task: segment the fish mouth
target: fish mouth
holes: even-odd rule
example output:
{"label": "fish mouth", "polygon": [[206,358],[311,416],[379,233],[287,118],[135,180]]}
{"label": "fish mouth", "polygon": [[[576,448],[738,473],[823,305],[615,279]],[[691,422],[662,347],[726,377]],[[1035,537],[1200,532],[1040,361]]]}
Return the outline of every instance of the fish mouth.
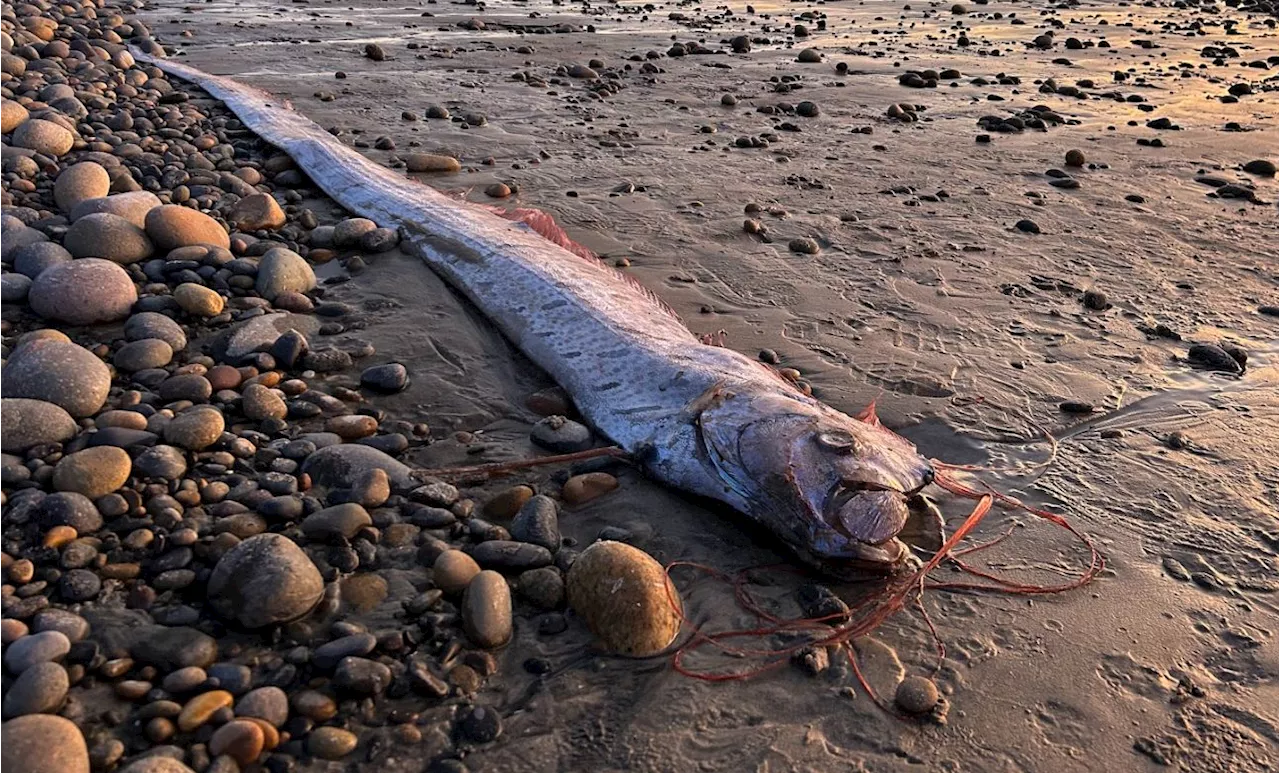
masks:
{"label": "fish mouth", "polygon": [[847,540],[842,547],[841,563],[847,562],[859,570],[890,571],[905,561],[911,551],[898,536],[910,516],[910,503],[931,481],[927,477],[909,492],[889,483],[859,480],[844,480],[836,482],[828,493],[822,519],[824,523]]}

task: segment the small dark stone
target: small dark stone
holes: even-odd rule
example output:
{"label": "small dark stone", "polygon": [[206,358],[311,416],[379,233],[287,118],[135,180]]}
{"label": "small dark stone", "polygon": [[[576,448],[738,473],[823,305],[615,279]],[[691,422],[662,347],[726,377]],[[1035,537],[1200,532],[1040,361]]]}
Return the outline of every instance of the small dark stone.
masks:
{"label": "small dark stone", "polygon": [[458,721],[457,730],[462,739],[469,742],[481,744],[492,742],[499,737],[502,731],[502,719],[494,708],[482,705],[477,705],[464,712]]}
{"label": "small dark stone", "polygon": [[1015,226],[1018,230],[1025,233],[1040,234],[1042,229],[1034,222],[1028,219],[1018,220]]}
{"label": "small dark stone", "polygon": [[828,625],[837,625],[846,621],[850,615],[850,610],[846,603],[842,600],[829,588],[823,585],[813,584],[807,584],[800,587],[797,591],[797,599],[806,618],[811,619],[823,619]]}
{"label": "small dark stone", "polygon": [[535,424],[531,432],[531,440],[537,445],[554,453],[569,453],[589,449],[592,444],[591,432],[585,425],[562,416],[548,416]]}
{"label": "small dark stone", "polygon": [[366,388],[385,393],[395,393],[405,389],[409,381],[408,372],[405,366],[399,363],[391,363],[369,367],[361,375],[361,385]]}
{"label": "small dark stone", "polygon": [[560,548],[561,536],[558,526],[558,511],[555,501],[543,495],[536,495],[526,501],[512,521],[510,531],[513,538],[519,541],[541,546],[553,552]]}
{"label": "small dark stone", "polygon": [[1222,347],[1210,344],[1193,344],[1188,351],[1188,360],[1192,365],[1205,370],[1238,374],[1243,371],[1241,364]]}
{"label": "small dark stone", "polygon": [[1065,413],[1074,414],[1088,414],[1094,412],[1094,406],[1090,403],[1082,401],[1069,400],[1059,403],[1059,410]]}

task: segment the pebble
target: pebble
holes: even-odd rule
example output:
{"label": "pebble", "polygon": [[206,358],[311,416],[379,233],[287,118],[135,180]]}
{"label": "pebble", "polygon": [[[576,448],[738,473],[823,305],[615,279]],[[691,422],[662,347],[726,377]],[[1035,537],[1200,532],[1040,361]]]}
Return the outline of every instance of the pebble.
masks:
{"label": "pebble", "polygon": [[279,534],[261,534],[241,541],[219,559],[208,582],[208,595],[211,606],[224,617],[252,629],[288,622],[307,614],[319,603],[324,593],[324,582],[312,561],[293,541]]}
{"label": "pebble", "polygon": [[118,370],[131,373],[144,370],[161,368],[170,363],[173,357],[173,350],[168,342],[158,339],[141,339],[126,344],[119,349],[114,357],[113,362]]}
{"label": "pebble", "polygon": [[1277,164],[1269,160],[1261,159],[1257,159],[1244,164],[1242,168],[1247,173],[1259,176],[1268,177],[1274,177],[1277,173]]}
{"label": "pebble", "polygon": [[378,695],[385,691],[392,681],[392,674],[390,668],[379,662],[362,657],[346,656],[338,663],[332,681],[335,688],[362,695]]}
{"label": "pebble", "polygon": [[79,426],[63,408],[43,400],[6,397],[0,400],[0,449],[5,453],[22,453],[34,446],[63,442],[75,436]]}
{"label": "pebble", "polygon": [[21,103],[5,98],[0,101],[0,130],[7,135],[29,118],[29,112]]}
{"label": "pebble", "polygon": [[1021,219],[1015,224],[1015,228],[1020,231],[1025,233],[1040,234],[1042,229],[1033,221],[1026,219]]}
{"label": "pebble", "polygon": [[569,453],[585,450],[592,446],[591,432],[585,425],[562,416],[544,417],[534,425],[531,434],[531,440],[537,445],[553,453]]}
{"label": "pebble", "polygon": [[58,631],[45,631],[45,632],[30,634],[9,645],[3,656],[4,666],[10,674],[19,675],[29,668],[40,663],[59,661],[70,652],[71,643],[66,635]]}
{"label": "pebble", "polygon": [[520,595],[538,608],[545,610],[559,609],[564,604],[566,589],[563,575],[558,567],[548,566],[522,572],[519,576],[517,586]]}
{"label": "pebble", "polygon": [[153,666],[166,672],[188,667],[206,668],[214,662],[218,653],[217,641],[204,632],[188,626],[152,626],[142,630],[129,648],[129,655],[139,663]]}
{"label": "pebble", "polygon": [[408,489],[412,484],[409,467],[383,452],[365,445],[340,443],[322,448],[307,457],[301,470],[312,478],[313,485],[324,488],[345,487],[365,471],[376,468],[386,472],[392,486],[398,489]]}
{"label": "pebble", "polygon": [[326,431],[334,433],[344,440],[356,440],[374,435],[377,430],[377,420],[370,416],[358,415],[336,416],[328,420],[325,427]]}
{"label": "pebble", "polygon": [[407,386],[409,381],[407,368],[398,362],[369,367],[363,371],[360,378],[361,386],[382,393],[394,393],[404,390]]}
{"label": "pebble", "polygon": [[175,416],[164,428],[164,436],[167,443],[189,450],[203,450],[219,440],[225,428],[225,421],[221,412],[212,407],[196,406]]}
{"label": "pebble", "polygon": [[71,491],[82,494],[91,499],[96,499],[118,490],[127,481],[132,469],[132,462],[128,453],[122,449],[109,446],[100,446],[83,450],[63,457],[54,468],[52,480],[54,488],[59,491]]}
{"label": "pebble", "polygon": [[47,662],[34,665],[24,670],[18,678],[12,683],[3,699],[2,713],[5,719],[31,714],[52,713],[60,707],[65,699],[70,685],[66,669],[57,663]]}
{"label": "pebble", "polygon": [[469,742],[480,744],[489,743],[497,739],[501,734],[503,728],[501,718],[497,711],[490,706],[476,705],[465,711],[459,718],[457,727],[460,735]]}
{"label": "pebble", "polygon": [[285,419],[288,409],[282,397],[272,390],[261,384],[250,384],[243,390],[241,408],[245,416],[256,421],[262,421],[268,419]]}
{"label": "pebble", "polygon": [[608,650],[616,653],[643,656],[660,653],[674,640],[681,627],[681,598],[660,564],[645,552],[621,542],[601,541],[592,544],[581,553],[568,571],[566,586],[569,605]]}
{"label": "pebble", "polygon": [[208,678],[208,674],[203,668],[196,666],[187,666],[174,671],[166,676],[161,684],[165,691],[175,694],[182,694],[190,692],[203,685]]}
{"label": "pebble", "polygon": [[487,517],[496,519],[505,520],[513,518],[530,498],[534,496],[534,492],[532,488],[526,485],[518,485],[504,489],[486,502],[484,512]]}
{"label": "pebble", "polygon": [[218,728],[209,739],[208,746],[209,754],[216,756],[227,755],[236,761],[240,766],[247,766],[257,761],[265,746],[265,735],[262,727],[258,723],[248,720],[238,719],[227,723]]}
{"label": "pebble", "polygon": [[496,571],[486,570],[475,575],[464,594],[461,605],[461,612],[464,632],[474,645],[484,648],[492,648],[502,646],[510,640],[512,633],[512,606],[510,589],[505,578]]}
{"label": "pebble", "polygon": [[13,253],[12,258],[14,270],[30,278],[34,279],[45,270],[53,266],[71,261],[72,257],[62,246],[52,242],[38,242],[18,249]]}
{"label": "pebble", "polygon": [[89,161],[84,161],[67,167],[60,172],[55,180],[54,189],[54,198],[57,205],[62,211],[69,213],[75,206],[83,201],[107,196],[110,191],[111,179],[106,169],[99,164]]}
{"label": "pebble", "polygon": [[190,314],[201,317],[212,317],[222,313],[224,305],[224,300],[217,292],[201,285],[192,283],[184,283],[175,288],[173,292],[173,297],[181,309]]}
{"label": "pebble", "polygon": [[310,265],[294,251],[283,248],[273,248],[263,255],[259,263],[255,287],[258,294],[272,301],[281,294],[287,292],[304,293],[313,289],[316,285],[316,277]]}
{"label": "pebble", "polygon": [[560,493],[564,501],[572,505],[580,505],[597,498],[617,488],[619,484],[617,480],[613,475],[602,472],[593,472],[573,476],[566,481]]}
{"label": "pebble", "polygon": [[405,159],[408,171],[412,173],[455,173],[461,171],[461,165],[458,159],[449,156],[421,153],[411,153]]}
{"label": "pebble", "polygon": [[263,193],[255,193],[242,198],[234,204],[228,216],[228,221],[241,231],[278,230],[286,224],[286,214],[273,196]]}
{"label": "pebble", "polygon": [[1187,357],[1190,364],[1205,370],[1237,374],[1243,373],[1243,368],[1241,363],[1222,347],[1211,344],[1193,344],[1189,349]]}
{"label": "pebble", "polygon": [[324,540],[336,537],[353,538],[362,528],[373,525],[369,514],[364,507],[354,503],[344,503],[320,510],[306,517],[301,524],[301,531],[311,540]]}
{"label": "pebble", "polygon": [[110,370],[99,358],[80,346],[62,341],[48,339],[29,342],[19,347],[9,356],[2,371],[4,396],[8,397],[46,400],[61,407],[74,418],[90,416],[102,408],[110,389],[111,381]]}
{"label": "pebble", "polygon": [[[135,760],[125,767],[116,771],[115,773],[195,773],[191,768],[179,761],[170,757],[155,754]],[[207,769],[205,773],[216,773]]]}
{"label": "pebble", "polygon": [[0,730],[0,767],[7,771],[20,771],[24,773],[90,773],[90,764],[88,750],[83,736],[74,723],[62,717],[48,714],[30,714],[4,722]]}
{"label": "pebble", "polygon": [[119,264],[93,257],[66,262],[60,262],[46,268],[33,280],[28,296],[28,301],[33,311],[44,318],[76,325],[92,325],[117,321],[128,316],[138,297],[136,287],[126,271]]}
{"label": "pebble", "polygon": [[895,693],[895,702],[898,707],[905,712],[912,715],[919,715],[927,713],[933,710],[939,701],[939,692],[934,682],[924,677],[916,676],[909,676],[899,683]]}
{"label": "pebble", "polygon": [[37,118],[31,118],[21,123],[13,132],[12,141],[15,146],[30,149],[48,156],[59,157],[69,152],[74,144],[75,136],[72,132],[55,122]]}
{"label": "pebble", "polygon": [[788,244],[788,249],[793,253],[813,255],[819,253],[821,248],[816,240],[809,238],[799,238],[791,240]]}
{"label": "pebble", "polygon": [[236,716],[257,718],[263,720],[277,728],[283,726],[289,715],[289,707],[288,696],[281,688],[273,686],[265,686],[250,691],[242,696],[235,705]]}
{"label": "pebble", "polygon": [[339,760],[354,751],[358,743],[357,737],[349,731],[335,727],[320,727],[314,729],[308,736],[306,746],[309,753],[316,757],[327,760]]}
{"label": "pebble", "polygon": [[94,213],[105,213],[119,216],[140,228],[145,228],[146,215],[151,210],[161,206],[161,202],[155,194],[149,191],[132,191],[81,200],[70,209],[69,219],[73,222]]}
{"label": "pebble", "polygon": [[538,545],[502,539],[490,539],[469,548],[469,553],[482,568],[487,568],[517,571],[549,565],[553,562],[553,557],[548,549]]}
{"label": "pebble", "polygon": [[385,471],[376,467],[362,472],[353,479],[349,494],[349,501],[367,508],[376,508],[385,503],[391,495],[391,487],[390,480]]}
{"label": "pebble", "polygon": [[228,232],[216,221],[208,215],[188,207],[177,205],[163,205],[148,211],[145,220],[145,231],[158,250],[167,251],[180,247],[202,244],[207,244],[226,249],[230,249],[230,240]]}
{"label": "pebble", "polygon": [[155,248],[145,231],[123,217],[107,213],[95,213],[77,219],[64,236],[63,245],[75,258],[95,257],[126,265],[151,257]]}
{"label": "pebble", "polygon": [[472,557],[459,550],[446,550],[437,557],[433,564],[433,575],[435,587],[448,594],[454,594],[464,591],[481,571],[480,567]]}
{"label": "pebble", "polygon": [[561,536],[558,525],[558,510],[555,501],[543,495],[531,496],[520,508],[511,523],[510,530],[512,537],[519,541],[541,546],[552,552],[558,550],[561,544]]}
{"label": "pebble", "polygon": [[217,711],[223,708],[228,708],[232,706],[234,699],[231,693],[224,690],[212,690],[196,696],[188,701],[183,707],[177,718],[177,726],[183,732],[192,732],[209,721]]}
{"label": "pebble", "polygon": [[315,722],[326,722],[337,714],[338,707],[333,698],[315,690],[308,689],[293,694],[290,700],[290,704],[294,712]]}

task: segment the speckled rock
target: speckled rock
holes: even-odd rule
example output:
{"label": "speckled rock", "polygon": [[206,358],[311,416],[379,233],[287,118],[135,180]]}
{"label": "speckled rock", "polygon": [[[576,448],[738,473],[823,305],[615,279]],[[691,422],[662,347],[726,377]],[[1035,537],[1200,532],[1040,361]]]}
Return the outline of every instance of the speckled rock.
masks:
{"label": "speckled rock", "polygon": [[0,449],[5,453],[21,453],[34,446],[62,442],[74,437],[78,429],[74,420],[63,408],[43,400],[6,397],[0,400]]}
{"label": "speckled rock", "polygon": [[151,191],[134,191],[83,200],[75,204],[70,210],[69,217],[73,222],[91,214],[100,213],[114,214],[127,220],[140,228],[145,228],[146,216],[148,212],[162,205],[159,198]]}
{"label": "speckled rock", "polygon": [[11,354],[2,372],[4,397],[21,397],[46,400],[61,407],[74,418],[88,416],[98,411],[104,404],[110,388],[110,370],[103,362],[87,350],[75,344],[47,339],[24,344]]}
{"label": "speckled rock", "polygon": [[674,640],[681,627],[680,598],[661,565],[645,552],[620,542],[600,541],[591,545],[580,554],[567,574],[567,593],[570,606],[607,649],[614,652],[641,656],[654,654],[663,650]]}
{"label": "speckled rock", "polygon": [[90,769],[88,750],[81,732],[74,723],[62,717],[46,714],[32,714],[4,722],[0,732],[0,768],[6,771],[20,771],[24,773],[89,773]]}
{"label": "speckled rock", "polygon": [[99,164],[89,161],[85,161],[67,167],[56,178],[54,188],[54,198],[59,208],[65,212],[69,212],[82,201],[107,196],[110,190],[111,178],[106,169]]}
{"label": "speckled rock", "polygon": [[28,300],[33,311],[43,317],[75,325],[92,325],[117,321],[127,317],[138,296],[136,287],[126,271],[114,262],[95,258],[87,258],[54,265],[41,272],[33,281]]}
{"label": "speckled rock", "polygon": [[324,591],[324,584],[319,572],[308,556],[294,543],[286,537],[272,533],[248,538],[227,552],[218,562],[208,582],[208,595],[211,606],[222,616],[236,621],[246,628],[259,628],[296,619],[306,614],[320,601]]}
{"label": "speckled rock", "polygon": [[122,449],[110,446],[96,446],[64,456],[54,467],[52,482],[57,491],[71,491],[82,494],[91,499],[97,499],[119,489],[127,481],[132,469],[132,462],[128,453]]}
{"label": "speckled rock", "polygon": [[120,216],[108,213],[95,213],[77,219],[68,231],[63,241],[64,246],[75,258],[91,257],[102,258],[121,264],[133,263],[151,256],[154,251],[154,246],[144,230]]}
{"label": "speckled rock", "polygon": [[20,124],[13,132],[12,141],[15,146],[34,150],[49,156],[58,157],[70,151],[76,138],[71,131],[52,121],[32,118]]}
{"label": "speckled rock", "polygon": [[262,297],[273,300],[279,295],[286,292],[295,292],[304,293],[316,287],[316,276],[307,261],[293,251],[283,248],[273,248],[263,255],[260,261],[255,288]]}

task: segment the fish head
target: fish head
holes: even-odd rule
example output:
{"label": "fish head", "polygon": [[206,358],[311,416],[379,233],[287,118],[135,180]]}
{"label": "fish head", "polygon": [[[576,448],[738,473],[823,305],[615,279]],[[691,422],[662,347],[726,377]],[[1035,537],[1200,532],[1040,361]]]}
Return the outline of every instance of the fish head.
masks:
{"label": "fish head", "polygon": [[910,552],[897,537],[911,515],[913,497],[934,479],[933,467],[910,442],[882,426],[873,418],[854,418],[812,399],[784,394],[766,394],[723,398],[701,412],[698,423],[702,446],[715,471],[746,512],[787,540],[792,549],[827,573],[851,578],[892,572],[904,563]]}

